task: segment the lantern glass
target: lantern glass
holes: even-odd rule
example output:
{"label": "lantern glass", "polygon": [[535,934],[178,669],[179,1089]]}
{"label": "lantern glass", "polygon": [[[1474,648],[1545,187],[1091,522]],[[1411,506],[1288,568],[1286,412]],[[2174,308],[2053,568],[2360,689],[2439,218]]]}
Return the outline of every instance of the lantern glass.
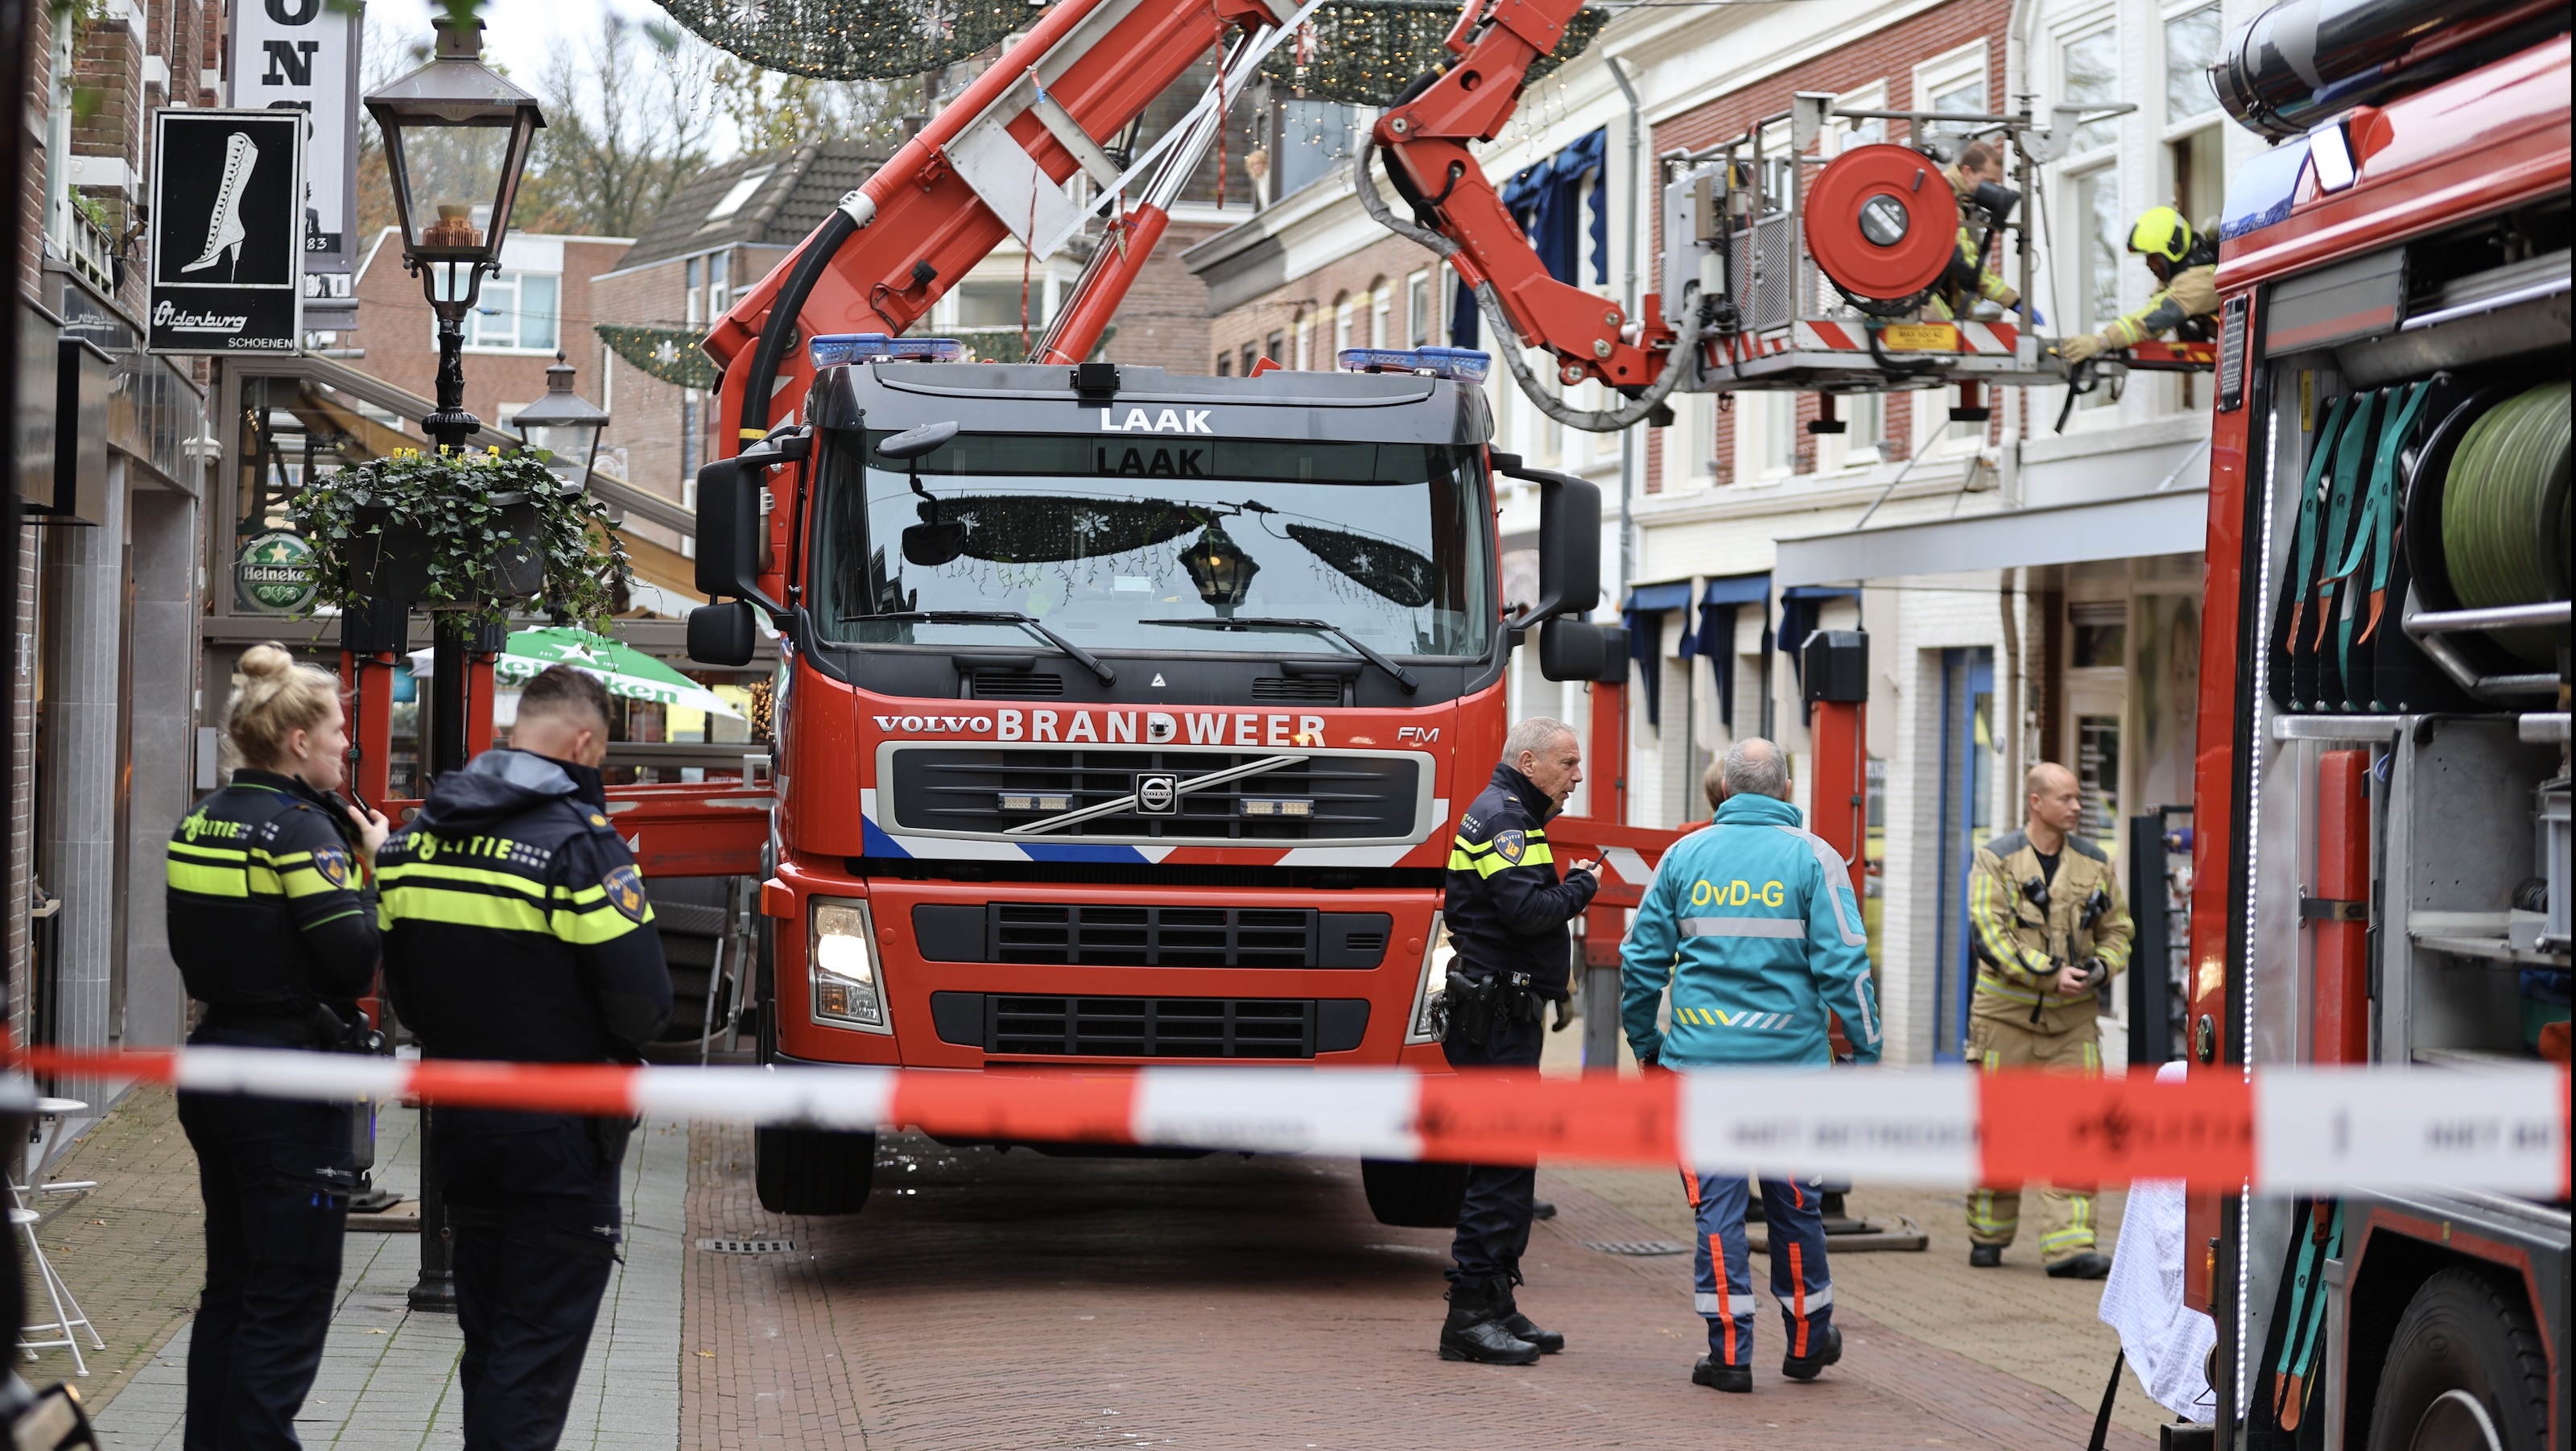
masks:
{"label": "lantern glass", "polygon": [[388,151],[399,155],[395,178],[404,191],[401,213],[406,226],[406,247],[418,256],[488,252],[487,239],[510,169],[516,128],[505,122],[458,125],[419,122],[388,131]]}
{"label": "lantern glass", "polygon": [[480,61],[480,21],[438,20],[437,48],[432,61],[366,98],[366,107],[382,133],[396,207],[408,254],[416,262],[472,262],[488,268],[497,266],[515,195],[535,130],[545,125],[537,100]]}
{"label": "lantern glass", "polygon": [[599,441],[611,416],[574,392],[575,368],[560,359],[548,371],[548,390],[544,397],[521,410],[513,421],[527,449],[549,453],[546,466],[560,480],[567,493],[586,488],[595,464]]}
{"label": "lantern glass", "polygon": [[1221,616],[1228,615],[1247,598],[1253,576],[1259,571],[1258,563],[1242,552],[1221,526],[1211,521],[1200,538],[1183,553],[1182,564],[1204,602],[1215,608]]}

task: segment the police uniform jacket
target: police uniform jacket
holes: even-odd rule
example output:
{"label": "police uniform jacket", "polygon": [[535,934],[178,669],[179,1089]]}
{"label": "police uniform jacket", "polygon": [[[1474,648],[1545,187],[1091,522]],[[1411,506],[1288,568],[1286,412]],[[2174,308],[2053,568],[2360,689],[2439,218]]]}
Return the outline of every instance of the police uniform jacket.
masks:
{"label": "police uniform jacket", "polygon": [[426,1056],[540,1062],[630,1061],[671,1015],[671,988],[651,908],[632,857],[610,824],[597,771],[518,750],[492,750],[438,780],[418,819],[388,839],[377,856],[388,987],[398,1010],[421,1040]]}
{"label": "police uniform jacket", "polygon": [[2099,957],[2114,976],[2126,967],[2134,929],[2114,870],[2101,846],[2083,836],[2067,835],[2054,876],[2047,879],[2044,911],[2030,885],[2042,877],[2042,865],[2026,834],[2015,830],[1978,848],[1970,877],[1971,944],[1980,963],[1971,1013],[2031,1028],[2030,1007],[2039,1005],[2042,1013],[2035,1030],[2051,1034],[2092,1027],[2098,1014],[2098,995],[2090,992],[2070,1000],[2057,992],[2051,966]]}
{"label": "police uniform jacket", "polygon": [[1568,996],[1570,941],[1566,924],[1589,904],[1599,885],[1590,873],[1575,872],[1560,881],[1543,824],[1555,811],[1555,802],[1510,764],[1502,764],[1462,817],[1448,864],[1443,918],[1456,952],[1456,970],[1476,978],[1523,972],[1541,995],[1560,1001]]}
{"label": "police uniform jacket", "polygon": [[295,777],[245,768],[180,821],[167,848],[167,926],[171,950],[190,996],[209,1005],[208,1021],[305,1046],[329,1046],[312,1038],[313,1009],[327,1004],[346,1022],[372,986],[380,943],[365,855],[348,839],[346,818],[331,802]]}
{"label": "police uniform jacket", "polygon": [[[1709,827],[1683,838],[1663,854],[1623,945],[1622,1019],[1636,1054],[1674,1066],[1755,1065],[1822,1068],[1832,1063],[1827,1010],[1841,1015],[1856,1062],[1876,1062],[1884,1033],[1870,975],[1865,925],[1842,858],[1832,846],[1802,828],[1798,809],[1773,797],[1739,794],[1727,798]],[[1657,1010],[1668,981],[1671,987],[1670,1029],[1657,1027]]]}

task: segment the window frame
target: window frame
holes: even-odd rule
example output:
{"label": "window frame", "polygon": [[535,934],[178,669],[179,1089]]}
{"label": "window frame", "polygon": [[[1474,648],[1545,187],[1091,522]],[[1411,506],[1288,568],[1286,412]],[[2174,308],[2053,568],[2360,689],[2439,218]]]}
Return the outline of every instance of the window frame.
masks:
{"label": "window frame", "polygon": [[[561,349],[564,273],[521,269],[506,269],[485,276],[475,309],[469,310],[465,316],[463,351],[479,355],[551,357]],[[543,278],[552,284],[552,306],[544,315],[549,335],[541,345],[519,341],[525,334],[525,321],[530,315],[521,304],[526,279]],[[511,342],[483,341],[489,315],[505,312],[512,320]],[[510,301],[506,310],[496,306],[495,291],[506,291]]]}

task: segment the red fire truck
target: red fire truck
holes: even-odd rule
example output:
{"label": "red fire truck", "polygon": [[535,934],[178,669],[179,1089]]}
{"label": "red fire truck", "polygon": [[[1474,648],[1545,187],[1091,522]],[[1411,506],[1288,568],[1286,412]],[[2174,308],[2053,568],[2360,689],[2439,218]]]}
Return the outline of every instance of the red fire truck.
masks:
{"label": "red fire truck", "polygon": [[[2238,31],[2213,76],[2235,117],[2276,143],[2230,182],[2219,278],[2223,307],[2212,465],[2187,1057],[2203,1071],[2288,1063],[2367,1063],[2413,1070],[2567,1054],[2570,56],[2564,6],[2360,1],[2277,6]],[[2216,1197],[2194,1204],[2189,1293],[2218,1323],[2212,1370],[2224,1447],[2566,1448],[2569,1206],[2467,1191],[2333,1198]]]}
{"label": "red fire truck", "polygon": [[[1480,354],[1441,349],[1344,355],[1342,371],[1192,378],[1088,357],[1229,100],[1275,43],[1313,11],[1291,0],[1066,0],[956,99],[713,330],[737,452],[700,473],[697,566],[711,604],[690,620],[691,655],[710,664],[746,661],[761,619],[779,631],[774,814],[762,904],[774,927],[760,1049],[770,1063],[876,1063],[990,1072],[1181,1061],[1440,1065],[1426,1013],[1443,955],[1438,911],[1452,823],[1501,756],[1509,652],[1530,633],[1549,679],[1595,681],[1593,819],[1552,824],[1559,858],[1607,855],[1596,940],[1611,943],[1667,834],[1619,827],[1621,636],[1582,621],[1597,599],[1600,504],[1595,487],[1491,451]],[[1081,229],[1094,206],[1112,211],[1084,276],[1026,365],[967,362],[944,340],[902,337],[945,288],[1008,235],[1042,256]],[[1452,176],[1452,201],[1492,204],[1466,255],[1513,282],[1513,318],[1610,383],[1638,386],[1669,339],[1622,337],[1619,309],[1546,275],[1480,175]],[[870,1136],[769,1128],[756,1143],[758,1189],[774,1210],[852,1213],[864,1202],[874,1150]],[[1488,62],[1487,136],[1575,4],[1466,9],[1458,45]],[[1536,481],[1542,496],[1541,600],[1506,614],[1493,525],[1497,473]],[[1391,1222],[1452,1223],[1462,1179],[1455,1166],[1368,1164],[1371,1207]],[[1114,161],[1101,146],[1219,44],[1223,71],[1199,109],[1164,138]]]}

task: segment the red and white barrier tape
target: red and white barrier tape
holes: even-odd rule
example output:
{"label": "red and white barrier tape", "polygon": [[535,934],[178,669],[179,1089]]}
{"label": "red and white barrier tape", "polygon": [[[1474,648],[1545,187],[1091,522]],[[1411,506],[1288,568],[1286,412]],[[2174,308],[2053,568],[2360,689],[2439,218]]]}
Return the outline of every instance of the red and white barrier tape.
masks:
{"label": "red and white barrier tape", "polygon": [[1505,1163],[1550,1160],[1783,1171],[1884,1183],[1947,1185],[2183,1179],[2197,1187],[2292,1192],[2451,1187],[2564,1197],[2568,1193],[2570,1085],[2567,1069],[2545,1064],[2468,1070],[2313,1068],[2198,1073],[2168,1084],[2144,1074],[2090,1079],[2030,1070],[1690,1071],[1634,1077],[1546,1078],[1501,1070],[1429,1075],[1408,1069],[1166,1067],[1084,1072],[967,1072],[866,1067],[710,1068],[488,1063],[208,1047],[112,1055],[27,1050],[23,1066],[66,1077],[165,1082],[186,1090],[304,1099],[414,1099],[441,1105],[866,1129],[904,1125],[952,1139],[1180,1145],[1213,1149]]}

